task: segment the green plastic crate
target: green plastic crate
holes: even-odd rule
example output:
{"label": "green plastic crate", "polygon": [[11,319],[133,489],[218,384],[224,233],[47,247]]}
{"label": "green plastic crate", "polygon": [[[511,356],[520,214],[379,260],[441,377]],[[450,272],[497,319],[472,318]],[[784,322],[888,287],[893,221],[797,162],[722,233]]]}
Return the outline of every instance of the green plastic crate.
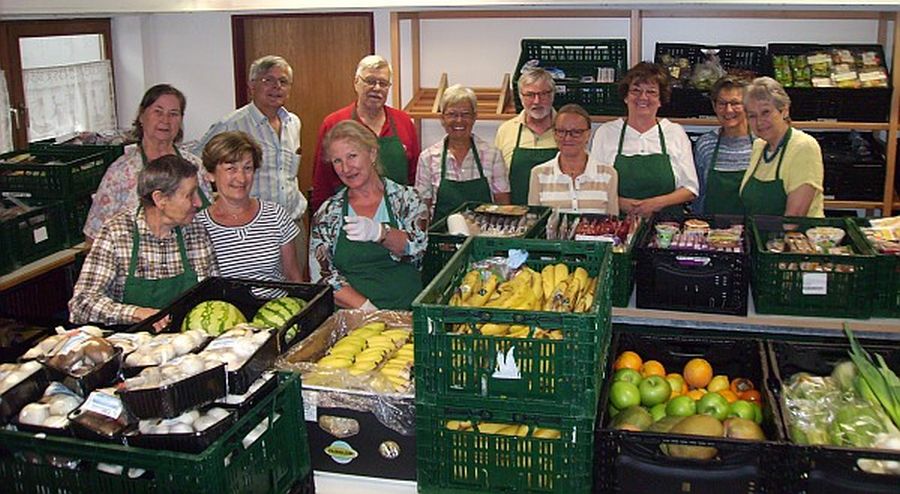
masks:
{"label": "green plastic crate", "polygon": [[[527,408],[547,413],[594,418],[611,336],[610,317],[611,258],[609,244],[597,242],[554,242],[530,239],[504,239],[476,237],[467,241],[446,267],[413,302],[415,346],[417,404],[450,404],[474,408],[495,407]],[[490,308],[448,306],[448,301],[472,262],[499,255],[506,256],[509,249],[523,249],[529,252],[528,266],[539,271],[544,265],[564,262],[571,269],[581,265],[592,276],[599,276],[593,307],[586,313],[568,313]],[[521,324],[548,330],[561,329],[565,337],[561,340],[486,336],[474,329],[472,334],[453,334],[458,324],[473,325],[484,322]],[[494,373],[498,365],[505,362],[510,369],[510,356],[519,374],[518,378],[505,378]]]}
{"label": "green plastic crate", "polygon": [[[417,405],[417,483],[420,494],[463,494],[479,492],[502,493],[542,493],[575,494],[591,492],[593,451],[593,430],[594,418],[560,418],[525,407],[516,412],[501,412],[484,409],[468,409],[460,407]],[[529,434],[523,437],[488,434],[483,434],[475,430],[469,431],[449,430],[446,425],[448,420],[470,421],[475,424],[481,421],[529,425]],[[558,429],[561,435],[559,439],[534,438],[531,434],[535,427]]]}
{"label": "green plastic crate", "polygon": [[[852,223],[840,218],[818,218],[753,216],[748,219],[751,234],[752,292],[757,313],[808,316],[870,318],[874,295],[875,257],[859,229]],[[847,256],[838,255],[766,252],[765,244],[771,238],[783,235],[785,225],[796,225],[796,230],[802,232],[813,226],[830,226],[844,229],[847,233],[843,242],[852,246],[855,255]],[[843,271],[815,272],[801,270],[804,263],[852,267],[852,272]],[[824,279],[824,294],[819,287]]]}
{"label": "green plastic crate", "polygon": [[[299,376],[291,374],[280,374],[278,389],[262,400],[214,443],[199,455],[137,448],[113,444],[89,442],[62,437],[38,438],[34,434],[4,430],[0,431],[0,482],[4,492],[44,494],[155,493],[177,493],[192,494],[285,493],[311,471]],[[126,475],[111,475],[97,470],[97,462],[147,470],[148,474],[134,479]],[[268,421],[269,427],[245,449],[241,441],[262,421]],[[49,457],[74,459],[79,463],[76,469],[58,468],[45,462]]]}
{"label": "green plastic crate", "polygon": [[[446,218],[442,218],[430,226],[428,233],[428,243],[425,255],[423,259],[422,278],[424,284],[428,284],[443,268],[468,237],[448,234]],[[551,212],[551,208],[540,206],[528,206],[530,213],[538,214],[538,221],[525,233],[523,238],[536,238],[544,231],[547,219]],[[451,212],[452,214],[471,210],[484,203],[476,202],[466,202]]]}
{"label": "green plastic crate", "polygon": [[[21,196],[37,198],[70,199],[92,194],[98,186],[106,170],[106,153],[101,151],[92,152],[88,150],[83,152],[68,150],[30,149],[26,151],[16,151],[0,155],[0,192]],[[6,161],[22,154],[29,154],[36,159],[38,163],[10,163]]]}
{"label": "green plastic crate", "polygon": [[[879,317],[896,318],[900,317],[900,255],[883,254],[875,250],[866,237],[865,241],[875,255],[875,270],[874,277],[875,281],[874,298],[872,308],[872,316]],[[866,227],[871,226],[867,218],[854,218],[854,223],[859,226]]]}
{"label": "green plastic crate", "polygon": [[[24,265],[52,254],[66,247],[65,212],[63,203],[56,201],[29,201],[25,204],[33,209],[14,217],[0,221],[0,275],[10,272]],[[5,208],[13,207],[15,203],[4,199],[0,203]]]}

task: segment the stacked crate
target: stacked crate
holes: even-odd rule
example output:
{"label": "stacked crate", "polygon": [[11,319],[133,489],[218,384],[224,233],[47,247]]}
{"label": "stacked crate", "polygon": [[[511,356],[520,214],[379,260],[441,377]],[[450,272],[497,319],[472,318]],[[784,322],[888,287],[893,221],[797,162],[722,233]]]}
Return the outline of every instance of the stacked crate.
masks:
{"label": "stacked crate", "polygon": [[[416,348],[417,480],[421,493],[480,492],[590,492],[592,474],[593,429],[611,335],[610,320],[611,253],[607,243],[551,242],[536,240],[475,238],[468,240],[429,286],[413,303]],[[566,313],[447,305],[450,298],[474,262],[497,256],[506,257],[512,248],[528,252],[527,265],[538,272],[547,264],[565,263],[571,271],[579,266],[598,279],[595,299],[587,313]],[[478,326],[484,323],[526,325],[530,333],[523,338],[482,335]],[[562,339],[534,338],[535,328],[563,331]],[[497,431],[499,427],[516,427],[515,433]],[[472,332],[464,335],[459,328],[468,327]]]}

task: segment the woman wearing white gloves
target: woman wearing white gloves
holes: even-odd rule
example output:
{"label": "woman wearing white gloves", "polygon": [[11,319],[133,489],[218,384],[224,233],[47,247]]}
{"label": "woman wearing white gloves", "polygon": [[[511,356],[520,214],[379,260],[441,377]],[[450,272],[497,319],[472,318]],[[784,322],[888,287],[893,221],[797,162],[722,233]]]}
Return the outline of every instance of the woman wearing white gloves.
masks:
{"label": "woman wearing white gloves", "polygon": [[374,134],[356,121],[348,120],[334,126],[325,137],[323,145],[327,157],[344,186],[321,206],[314,216],[310,239],[310,262],[315,281],[319,279],[333,286],[336,304],[343,308],[382,309],[409,309],[411,302],[421,290],[420,264],[427,244],[426,230],[429,211],[412,187],[402,186],[381,176],[378,158],[378,142]]}

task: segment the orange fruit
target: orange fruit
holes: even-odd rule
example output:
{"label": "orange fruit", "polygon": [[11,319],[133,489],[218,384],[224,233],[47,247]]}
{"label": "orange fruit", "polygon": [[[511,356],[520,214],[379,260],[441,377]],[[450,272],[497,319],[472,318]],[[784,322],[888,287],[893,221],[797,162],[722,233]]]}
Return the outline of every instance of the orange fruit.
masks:
{"label": "orange fruit", "polygon": [[700,358],[694,358],[687,363],[684,368],[683,373],[684,378],[689,387],[694,388],[703,388],[707,386],[713,377],[713,368],[707,360]]}
{"label": "orange fruit", "polygon": [[752,389],[753,390],[748,390],[738,394],[739,399],[740,399],[752,402],[761,403],[762,399],[760,392],[758,390]]}
{"label": "orange fruit", "polygon": [[636,353],[632,351],[625,351],[618,356],[613,366],[615,371],[626,367],[640,372],[643,362],[642,358]]}
{"label": "orange fruit", "polygon": [[739,399],[737,394],[736,394],[732,391],[729,389],[723,389],[723,390],[716,391],[721,395],[727,399],[728,403],[733,403]]}
{"label": "orange fruit", "polygon": [[650,360],[643,363],[641,367],[641,373],[642,377],[648,377],[653,375],[657,375],[662,377],[666,376],[665,368],[659,361],[655,360]]}
{"label": "orange fruit", "polygon": [[706,393],[707,393],[705,389],[699,388],[697,389],[693,389],[687,392],[686,395],[692,398],[692,399],[696,401],[703,397]]}

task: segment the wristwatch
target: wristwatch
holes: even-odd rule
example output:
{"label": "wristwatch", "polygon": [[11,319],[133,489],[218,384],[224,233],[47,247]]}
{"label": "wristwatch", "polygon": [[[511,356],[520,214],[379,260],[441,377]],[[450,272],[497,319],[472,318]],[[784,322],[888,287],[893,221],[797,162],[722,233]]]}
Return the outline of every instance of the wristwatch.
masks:
{"label": "wristwatch", "polygon": [[378,241],[379,244],[382,244],[387,238],[389,234],[393,229],[390,225],[389,223],[383,223],[381,224],[382,230],[381,235]]}

